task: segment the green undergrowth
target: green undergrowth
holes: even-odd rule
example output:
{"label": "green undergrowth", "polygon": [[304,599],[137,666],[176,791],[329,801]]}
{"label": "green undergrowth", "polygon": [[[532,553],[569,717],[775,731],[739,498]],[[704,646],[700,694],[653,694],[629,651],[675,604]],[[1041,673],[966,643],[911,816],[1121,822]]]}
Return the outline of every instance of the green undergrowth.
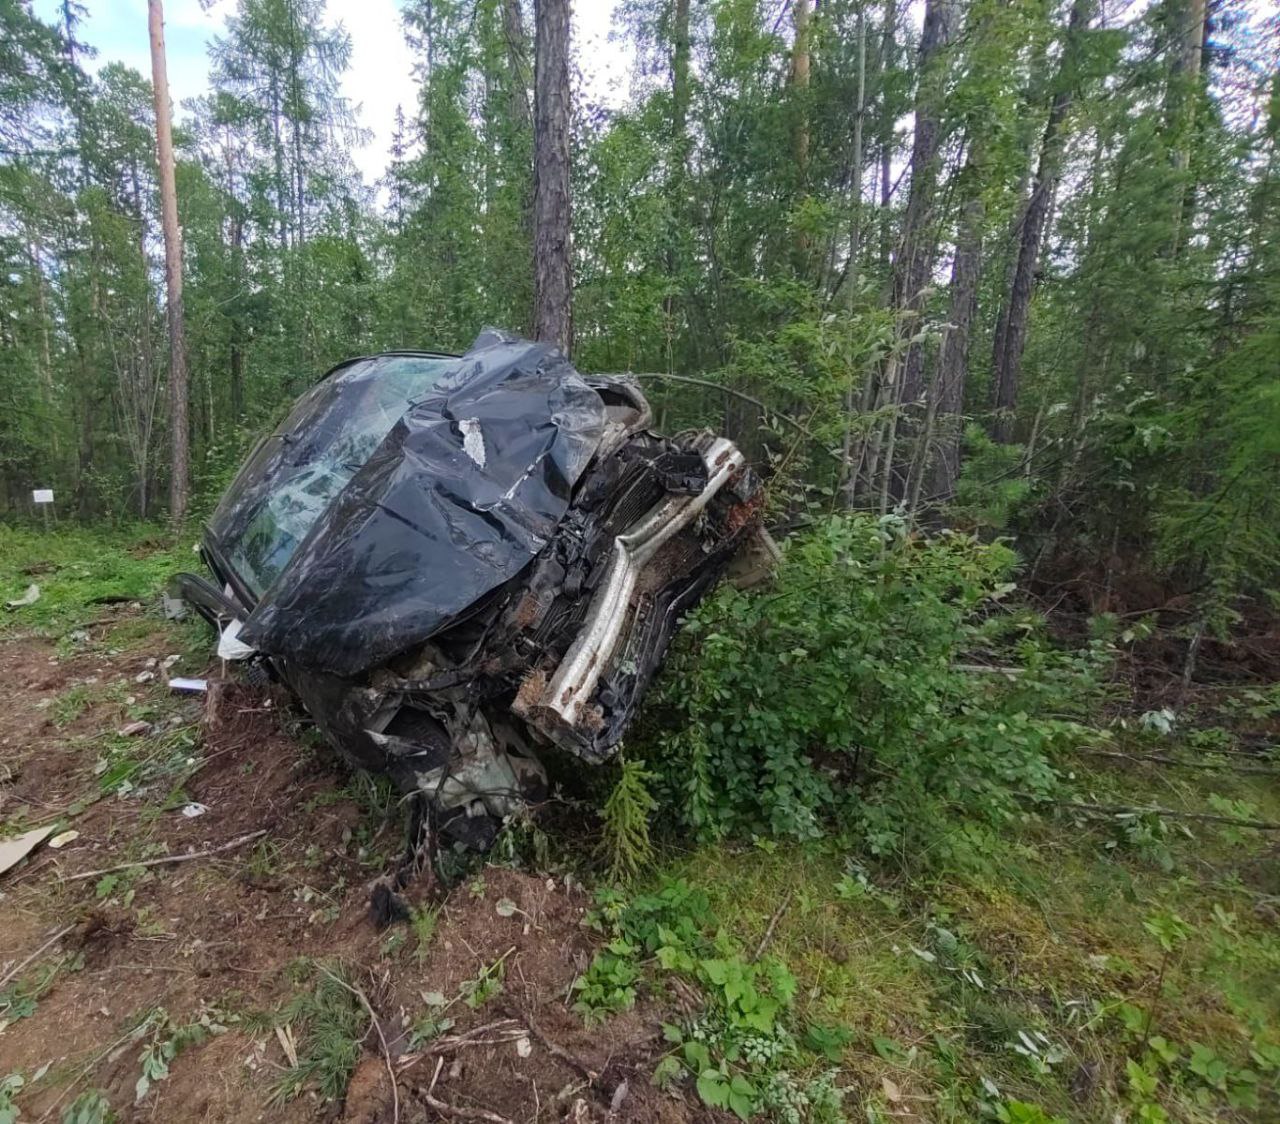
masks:
{"label": "green undergrowth", "polygon": [[[1102,696],[1113,647],[1101,640],[1074,651],[1050,643],[1042,619],[1013,602],[1017,560],[1011,549],[958,534],[918,537],[895,518],[835,517],[790,540],[771,583],[744,593],[725,584],[691,615],[658,684],[645,726],[632,741],[652,777],[649,787],[661,810],[658,826],[704,841],[761,836],[807,840],[853,831],[873,856],[928,855],[945,864],[968,839],[935,829],[958,818],[998,828],[1016,815],[1025,796],[1051,796],[1059,787],[1054,757],[1091,735],[1085,721]],[[636,844],[634,801],[606,808],[606,821],[615,834],[613,866],[624,869]]]}
{"label": "green undergrowth", "polygon": [[[577,1009],[587,1020],[604,1018],[648,995],[668,1009],[682,1000],[677,977],[698,990],[701,1005],[666,1028],[671,1053],[656,1067],[655,1082],[750,1117],[788,1121],[889,1120],[911,1111],[935,1120],[1061,1120],[1186,1121],[1275,1119],[1280,1112],[1280,900],[1255,886],[1269,853],[1263,833],[1214,823],[1179,827],[1163,842],[1168,855],[1115,839],[1125,831],[1123,817],[1075,819],[1069,813],[1026,817],[1009,830],[984,836],[980,860],[945,872],[929,866],[913,877],[897,866],[870,865],[830,842],[708,846],[663,863],[657,874],[630,894],[603,890],[593,919],[609,940],[577,986]],[[1214,786],[1271,817],[1280,813],[1269,783],[1250,778]],[[1139,796],[1143,786],[1096,776],[1118,795]]]}
{"label": "green undergrowth", "polygon": [[174,572],[195,567],[197,560],[192,550],[193,535],[173,536],[156,525],[142,524],[121,529],[97,528],[61,528],[47,531],[0,524],[0,598],[5,602],[21,598],[31,584],[39,586],[40,598],[31,605],[0,609],[0,632],[34,632],[59,637],[65,630],[88,623],[106,604],[135,601],[156,610],[160,591]]}

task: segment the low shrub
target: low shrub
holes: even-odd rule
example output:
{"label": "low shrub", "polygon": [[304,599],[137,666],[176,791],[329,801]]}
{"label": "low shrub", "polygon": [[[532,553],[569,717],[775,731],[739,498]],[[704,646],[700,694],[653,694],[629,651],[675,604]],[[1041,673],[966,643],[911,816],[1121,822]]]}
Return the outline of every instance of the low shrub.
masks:
{"label": "low shrub", "polygon": [[814,838],[839,828],[854,832],[874,855],[887,855],[926,842],[943,858],[950,857],[938,827],[953,812],[999,821],[1017,808],[1015,793],[1047,794],[1057,783],[1050,752],[1082,731],[1074,720],[1097,694],[1097,671],[1108,655],[1101,643],[1083,653],[1058,653],[1037,637],[1035,618],[1000,604],[1012,591],[1016,556],[1005,545],[947,532],[929,538],[911,534],[897,518],[833,517],[789,541],[773,583],[750,593],[724,585],[691,616],[657,687],[655,715],[641,747],[660,808],[702,839],[757,835]]}

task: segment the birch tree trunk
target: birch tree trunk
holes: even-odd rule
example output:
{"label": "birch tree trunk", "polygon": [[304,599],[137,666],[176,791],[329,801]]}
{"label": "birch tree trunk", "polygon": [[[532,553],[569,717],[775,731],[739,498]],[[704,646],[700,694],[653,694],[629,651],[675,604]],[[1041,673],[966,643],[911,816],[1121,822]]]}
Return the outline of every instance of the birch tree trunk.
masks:
{"label": "birch tree trunk", "polygon": [[570,143],[571,119],[569,71],[570,0],[535,0],[535,140],[534,199],[534,338],[555,344],[567,356],[572,344],[572,276]]}
{"label": "birch tree trunk", "polygon": [[170,345],[169,386],[171,464],[170,487],[170,520],[175,527],[184,521],[189,500],[190,478],[188,417],[188,387],[182,285],[182,245],[177,208],[175,170],[161,0],[148,0],[148,11],[155,108],[159,184],[160,188],[167,297],[167,317]]}

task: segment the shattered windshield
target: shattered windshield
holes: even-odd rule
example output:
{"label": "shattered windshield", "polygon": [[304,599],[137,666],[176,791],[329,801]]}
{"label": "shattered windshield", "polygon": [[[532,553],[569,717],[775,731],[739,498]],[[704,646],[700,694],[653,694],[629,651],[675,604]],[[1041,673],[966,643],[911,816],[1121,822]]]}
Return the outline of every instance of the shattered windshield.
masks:
{"label": "shattered windshield", "polygon": [[369,458],[410,405],[427,395],[442,375],[457,367],[456,357],[404,354],[358,360],[337,370],[301,398],[285,420],[250,458],[221,502],[209,526],[212,533],[230,548],[229,560],[240,578],[258,596],[276,579],[314,523]]}

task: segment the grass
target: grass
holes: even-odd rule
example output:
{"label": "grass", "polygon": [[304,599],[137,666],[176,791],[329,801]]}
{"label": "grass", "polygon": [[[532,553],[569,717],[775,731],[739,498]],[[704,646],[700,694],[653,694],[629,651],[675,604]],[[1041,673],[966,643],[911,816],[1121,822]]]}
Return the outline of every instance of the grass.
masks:
{"label": "grass", "polygon": [[123,528],[66,528],[48,532],[0,524],[0,598],[6,601],[20,597],[32,582],[40,587],[40,598],[34,604],[4,611],[0,618],[0,634],[33,631],[50,637],[89,622],[97,610],[114,600],[139,601],[158,612],[159,593],[172,573],[192,568],[196,560],[191,548],[191,535],[174,539],[150,524]]}
{"label": "grass", "polygon": [[291,1099],[309,1088],[315,1089],[324,1100],[334,1100],[341,1097],[360,1057],[363,1039],[368,1029],[368,1018],[356,995],[349,987],[347,971],[343,966],[298,961],[291,973],[296,984],[303,988],[273,1015],[265,1017],[265,1026],[285,1028],[296,1041],[297,1065],[286,1070],[276,1084],[273,1099],[278,1103]]}
{"label": "grass", "polygon": [[[910,869],[859,868],[837,845],[718,845],[660,859],[654,881],[681,877],[707,894],[727,944],[749,959],[777,915],[768,949],[794,972],[796,1023],[846,1028],[837,1056],[849,1119],[1014,1120],[1280,1120],[1280,897],[1280,856],[1273,837],[1249,829],[1152,817],[1099,817],[1050,808],[1028,813],[1001,833],[964,827],[963,861],[920,856]],[[40,602],[0,615],[0,635],[34,632],[69,644],[68,633],[102,616],[101,597],[139,599],[150,611],[105,625],[90,642],[124,654],[166,631],[176,651],[207,652],[208,636],[195,626],[178,635],[158,615],[158,592],[170,574],[191,564],[190,546],[161,538],[152,528],[42,533],[0,528],[0,597],[16,597],[34,580],[43,588]],[[1274,778],[1084,758],[1060,763],[1074,774],[1077,796],[1092,803],[1164,807],[1280,822],[1280,788]],[[303,964],[295,976],[296,995],[267,1020],[291,1027],[300,1060],[276,1090],[283,1099],[310,1087],[326,1097],[339,1097],[359,1055],[368,1020],[355,997],[331,973]],[[145,787],[159,797],[177,791],[198,750],[187,727],[147,738],[99,734],[86,749],[86,764],[105,763],[93,786],[104,794]],[[1119,749],[1225,762],[1241,759],[1204,755],[1238,748],[1237,728],[1268,732],[1280,718],[1280,691],[1244,691],[1191,718],[1200,726],[1159,742],[1137,730],[1120,735]],[[67,727],[89,708],[112,702],[124,716],[153,719],[165,710],[161,692],[128,686],[134,705],[77,684],[58,697],[50,717]],[[387,786],[362,778],[308,802],[308,807],[351,798],[362,811],[358,842],[370,846],[394,807]],[[277,873],[284,860],[265,841],[247,859],[254,874]],[[437,916],[423,909],[411,927],[416,952],[430,946]],[[133,884],[128,874],[95,893],[123,900]],[[0,1003],[25,1007],[28,996],[13,989]]]}
{"label": "grass", "polygon": [[[909,1109],[935,1120],[1020,1119],[1009,1104],[1035,1105],[1043,1115],[1025,1119],[1248,1120],[1280,1118],[1280,942],[1275,925],[1280,901],[1255,887],[1274,889],[1277,859],[1264,833],[1218,825],[1181,823],[1153,838],[1127,831],[1124,820],[1073,819],[1068,813],[1047,819],[1031,815],[1002,835],[988,835],[967,868],[880,876],[863,885],[847,876],[845,857],[833,846],[713,846],[665,863],[658,879],[682,878],[706,893],[724,929],[745,951],[754,949],[785,899],[768,951],[784,959],[799,980],[797,1010],[802,1019],[842,1025],[854,1032],[843,1058],[845,1075],[865,1095],[867,1119],[889,1119]],[[1280,820],[1280,792],[1271,780],[1225,772],[1186,780],[1163,771],[1125,768],[1083,775],[1083,786],[1104,803],[1148,804],[1156,791],[1163,806],[1209,810],[1226,800],[1263,819]],[[1159,937],[1172,920],[1178,935],[1166,950]]]}

